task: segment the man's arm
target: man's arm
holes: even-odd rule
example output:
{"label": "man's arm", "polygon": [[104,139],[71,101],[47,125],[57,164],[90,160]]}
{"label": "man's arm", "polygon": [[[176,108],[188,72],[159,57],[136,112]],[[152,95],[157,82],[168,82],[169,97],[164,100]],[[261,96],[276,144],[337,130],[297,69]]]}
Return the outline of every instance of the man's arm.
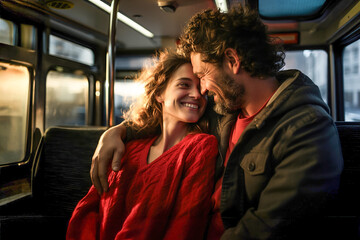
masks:
{"label": "man's arm", "polygon": [[92,161],[90,172],[91,179],[93,184],[97,190],[100,195],[105,191],[105,193],[108,189],[107,173],[109,164],[112,163],[112,169],[115,171],[119,171],[120,161],[125,151],[124,141],[126,137],[126,129],[125,124],[120,124],[110,128],[104,132],[101,136],[93,156]]}
{"label": "man's arm", "polygon": [[130,121],[124,121],[120,124],[112,127],[105,131],[101,136],[94,154],[92,158],[92,162],[91,167],[90,174],[92,182],[100,195],[104,192],[108,190],[108,186],[107,175],[109,168],[110,162],[112,165],[112,171],[119,171],[120,167],[121,160],[125,152],[125,142],[131,140],[144,138],[152,136],[155,134],[159,134],[160,127],[156,128],[151,128],[147,127],[140,130],[135,130],[135,128]]}

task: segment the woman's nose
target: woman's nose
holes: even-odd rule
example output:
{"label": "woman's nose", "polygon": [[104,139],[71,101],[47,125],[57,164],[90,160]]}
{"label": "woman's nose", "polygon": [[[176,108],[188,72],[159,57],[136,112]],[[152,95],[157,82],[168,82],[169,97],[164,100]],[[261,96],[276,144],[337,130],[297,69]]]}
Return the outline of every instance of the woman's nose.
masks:
{"label": "woman's nose", "polygon": [[197,99],[201,98],[202,94],[200,92],[198,87],[193,87],[192,89],[191,87],[190,97]]}

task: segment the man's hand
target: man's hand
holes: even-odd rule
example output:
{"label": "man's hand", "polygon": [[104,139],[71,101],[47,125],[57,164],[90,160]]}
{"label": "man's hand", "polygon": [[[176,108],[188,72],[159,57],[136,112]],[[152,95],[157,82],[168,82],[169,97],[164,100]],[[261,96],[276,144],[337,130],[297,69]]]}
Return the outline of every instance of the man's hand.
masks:
{"label": "man's hand", "polygon": [[110,163],[112,163],[112,169],[115,171],[119,171],[121,158],[122,158],[125,151],[125,146],[122,139],[124,139],[126,135],[126,130],[125,126],[121,125],[117,125],[109,129],[103,133],[100,139],[92,159],[90,174],[92,182],[95,187],[100,195],[108,190],[108,177],[107,175]]}

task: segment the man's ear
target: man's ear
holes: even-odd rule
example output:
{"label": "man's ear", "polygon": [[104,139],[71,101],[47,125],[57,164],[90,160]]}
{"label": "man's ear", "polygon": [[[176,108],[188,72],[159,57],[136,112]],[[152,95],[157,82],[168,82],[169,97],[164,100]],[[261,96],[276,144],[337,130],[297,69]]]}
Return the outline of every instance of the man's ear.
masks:
{"label": "man's ear", "polygon": [[239,72],[241,64],[241,62],[236,50],[232,48],[227,48],[224,53],[225,57],[225,62],[231,70],[234,73],[232,74],[236,74]]}

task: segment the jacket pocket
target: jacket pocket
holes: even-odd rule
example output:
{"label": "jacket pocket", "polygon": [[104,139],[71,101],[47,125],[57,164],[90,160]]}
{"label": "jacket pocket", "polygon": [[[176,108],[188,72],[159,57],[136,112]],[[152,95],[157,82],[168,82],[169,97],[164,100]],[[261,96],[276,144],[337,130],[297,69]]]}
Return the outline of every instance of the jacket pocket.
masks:
{"label": "jacket pocket", "polygon": [[240,165],[244,171],[246,173],[253,176],[264,174],[267,160],[269,153],[265,152],[251,152],[247,154],[246,154],[242,160],[240,164]]}

